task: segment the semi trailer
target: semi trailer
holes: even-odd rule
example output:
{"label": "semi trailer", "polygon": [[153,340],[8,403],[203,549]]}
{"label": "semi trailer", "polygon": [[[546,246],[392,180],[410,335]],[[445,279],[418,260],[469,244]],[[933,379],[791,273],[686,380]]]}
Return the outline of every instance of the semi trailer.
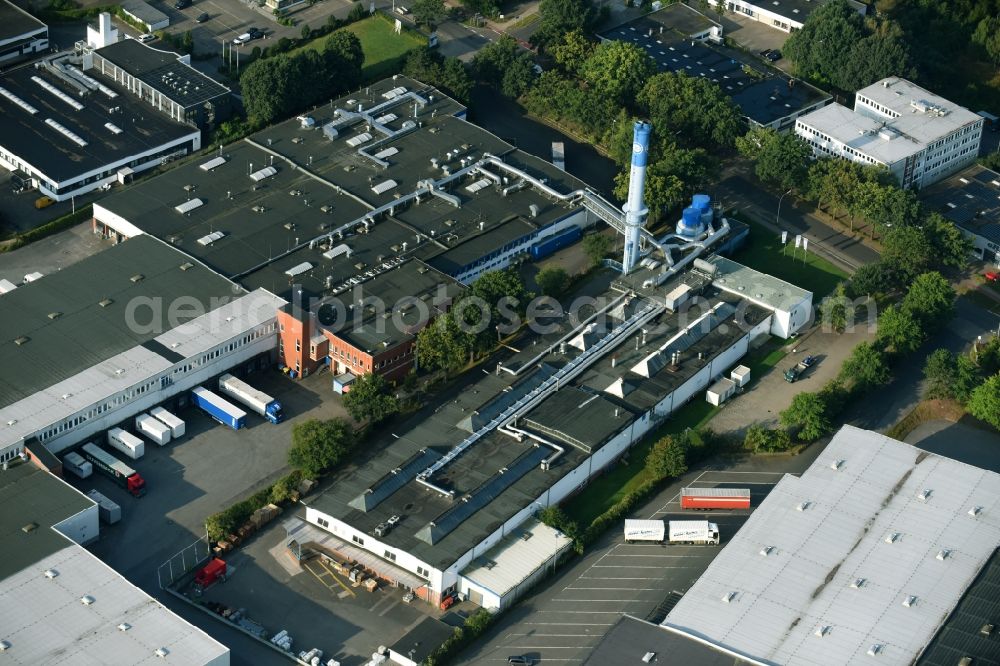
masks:
{"label": "semi trailer", "polygon": [[90,490],[85,494],[98,505],[99,517],[101,521],[109,525],[114,524],[120,521],[122,516],[121,507],[116,503],[101,493],[96,490]]}
{"label": "semi trailer", "polygon": [[148,414],[141,414],[136,417],[135,422],[136,430],[144,435],[159,445],[164,446],[170,442],[172,435],[170,428],[165,424],[152,416]]}
{"label": "semi trailer", "polygon": [[736,509],[746,510],[750,509],[750,489],[708,488],[683,488],[681,491],[680,502],[682,509],[689,510]]}
{"label": "semi trailer", "polygon": [[649,520],[625,519],[624,536],[626,543],[648,542],[663,543],[666,532],[663,520]]}
{"label": "semi trailer", "polygon": [[81,479],[87,478],[92,475],[93,467],[91,463],[87,461],[76,452],[70,452],[63,457],[63,465],[64,469],[69,471]]}
{"label": "semi trailer", "polygon": [[93,443],[85,443],[80,450],[80,454],[100,472],[108,476],[134,496],[138,498],[144,495],[146,491],[144,479],[133,469]]}
{"label": "semi trailer", "polygon": [[214,393],[202,387],[195,387],[192,391],[192,400],[194,404],[203,410],[218,422],[235,430],[244,427],[245,423],[246,412]]}
{"label": "semi trailer", "polygon": [[150,410],[149,414],[169,428],[173,439],[177,439],[185,434],[185,422],[167,410],[161,407],[156,407]]}
{"label": "semi trailer", "polygon": [[230,374],[226,374],[220,377],[218,387],[223,394],[238,401],[274,424],[280,423],[284,418],[283,410],[280,402]]}
{"label": "semi trailer", "polygon": [[107,440],[109,445],[133,460],[141,458],[144,454],[144,441],[140,438],[119,428],[113,428],[107,432]]}

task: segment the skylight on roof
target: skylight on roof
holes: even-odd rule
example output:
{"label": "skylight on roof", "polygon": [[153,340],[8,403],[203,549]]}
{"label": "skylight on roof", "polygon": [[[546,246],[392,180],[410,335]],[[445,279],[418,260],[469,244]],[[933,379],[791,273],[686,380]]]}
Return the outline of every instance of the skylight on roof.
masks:
{"label": "skylight on roof", "polygon": [[186,214],[204,205],[204,202],[199,198],[193,198],[175,207],[175,211],[181,214]]}

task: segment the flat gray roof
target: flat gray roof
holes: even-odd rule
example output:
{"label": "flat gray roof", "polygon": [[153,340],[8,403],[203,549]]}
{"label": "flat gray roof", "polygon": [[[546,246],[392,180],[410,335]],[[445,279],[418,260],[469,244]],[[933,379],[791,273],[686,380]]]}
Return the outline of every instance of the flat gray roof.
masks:
{"label": "flat gray roof", "polygon": [[[15,462],[5,471],[0,471],[0,540],[4,545],[4,555],[0,559],[0,581],[43,560],[50,555],[70,545],[71,541],[54,530],[52,526],[91,507],[95,503],[51,474],[36,467],[30,462]],[[25,531],[25,527],[33,524],[35,528]],[[7,630],[10,625],[0,622]]]}
{"label": "flat gray roof", "polygon": [[[211,308],[213,299],[234,297],[233,284],[161,241],[151,237],[139,236],[105,250],[57,272],[45,276],[0,297],[0,364],[4,369],[0,379],[0,409],[125,351],[149,341],[173,327],[168,316],[171,305],[181,301],[196,305],[204,312]],[[175,309],[178,325],[192,318],[183,314],[192,310],[185,308]],[[128,325],[130,308],[146,302],[152,307],[138,307],[133,310],[136,326]],[[162,327],[150,326],[154,313],[162,319]]]}
{"label": "flat gray roof", "polygon": [[162,12],[143,0],[127,0],[120,5],[124,11],[134,16],[138,19],[150,25],[155,25],[165,20],[169,21],[169,17]]}
{"label": "flat gray roof", "polygon": [[650,663],[687,664],[702,666],[743,666],[754,662],[738,658],[649,622],[626,614],[622,616],[614,626],[601,640],[584,662],[584,666],[607,666],[611,664],[641,664],[646,654],[653,652],[656,658]]}
{"label": "flat gray roof", "polygon": [[[92,71],[86,73],[117,94],[113,99],[98,91],[81,97],[78,90],[47,70],[27,64],[0,74],[0,86],[26,104],[28,108],[17,103],[6,94],[0,94],[0,112],[4,116],[0,128],[0,147],[56,181],[62,181],[146,152],[187,136],[199,137],[199,129],[173,120],[149,106],[110,80]],[[46,122],[51,119],[87,143],[82,146]],[[78,110],[39,83],[36,78],[83,107]],[[121,131],[116,133],[107,128],[109,122]]]}
{"label": "flat gray roof", "polygon": [[97,50],[97,54],[139,79],[145,84],[177,103],[187,107],[191,107],[230,93],[229,89],[197,70],[181,61],[181,57],[172,52],[155,49],[134,39],[125,39]]}
{"label": "flat gray roof", "polygon": [[958,173],[921,191],[921,197],[927,207],[939,213],[963,229],[1000,246],[1000,173],[991,170],[979,165],[974,165]]}
{"label": "flat gray roof", "polygon": [[45,23],[18,7],[8,0],[0,0],[0,42],[19,39],[28,34],[47,28]]}
{"label": "flat gray roof", "polygon": [[785,476],[668,615],[663,625],[752,658],[780,664],[858,663],[874,654],[886,663],[913,664],[1000,544],[1000,475],[927,452],[875,432],[844,425],[802,477]]}

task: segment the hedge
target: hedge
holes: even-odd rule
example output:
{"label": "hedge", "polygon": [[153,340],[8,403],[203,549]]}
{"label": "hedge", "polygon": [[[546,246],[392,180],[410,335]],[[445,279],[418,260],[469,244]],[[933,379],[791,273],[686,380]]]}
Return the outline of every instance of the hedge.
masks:
{"label": "hedge", "polygon": [[16,236],[13,241],[0,248],[0,252],[12,251],[35,241],[65,230],[93,216],[92,205],[86,205],[75,212],[63,216]]}
{"label": "hedge", "polygon": [[300,470],[295,470],[275,482],[274,484],[259,491],[250,497],[235,504],[224,510],[210,516],[206,520],[206,530],[211,541],[217,541],[224,538],[238,529],[250,519],[254,512],[270,503],[281,505],[290,498],[302,479],[302,474]]}
{"label": "hedge", "polygon": [[466,646],[480,637],[494,623],[495,615],[487,610],[480,608],[468,617],[465,621],[463,627],[456,627],[451,636],[428,656],[422,661],[423,666],[440,666],[455,656]]}

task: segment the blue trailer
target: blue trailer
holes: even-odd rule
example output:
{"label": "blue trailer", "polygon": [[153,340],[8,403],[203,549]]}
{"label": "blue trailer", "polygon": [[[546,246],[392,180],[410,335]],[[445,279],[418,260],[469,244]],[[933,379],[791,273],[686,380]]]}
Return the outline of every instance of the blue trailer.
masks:
{"label": "blue trailer", "polygon": [[581,229],[576,226],[572,227],[532,245],[530,252],[533,260],[539,260],[548,256],[578,241],[582,235]]}
{"label": "blue trailer", "polygon": [[246,412],[214,393],[202,387],[195,387],[191,395],[193,403],[211,416],[215,420],[235,430],[244,427],[245,423]]}

